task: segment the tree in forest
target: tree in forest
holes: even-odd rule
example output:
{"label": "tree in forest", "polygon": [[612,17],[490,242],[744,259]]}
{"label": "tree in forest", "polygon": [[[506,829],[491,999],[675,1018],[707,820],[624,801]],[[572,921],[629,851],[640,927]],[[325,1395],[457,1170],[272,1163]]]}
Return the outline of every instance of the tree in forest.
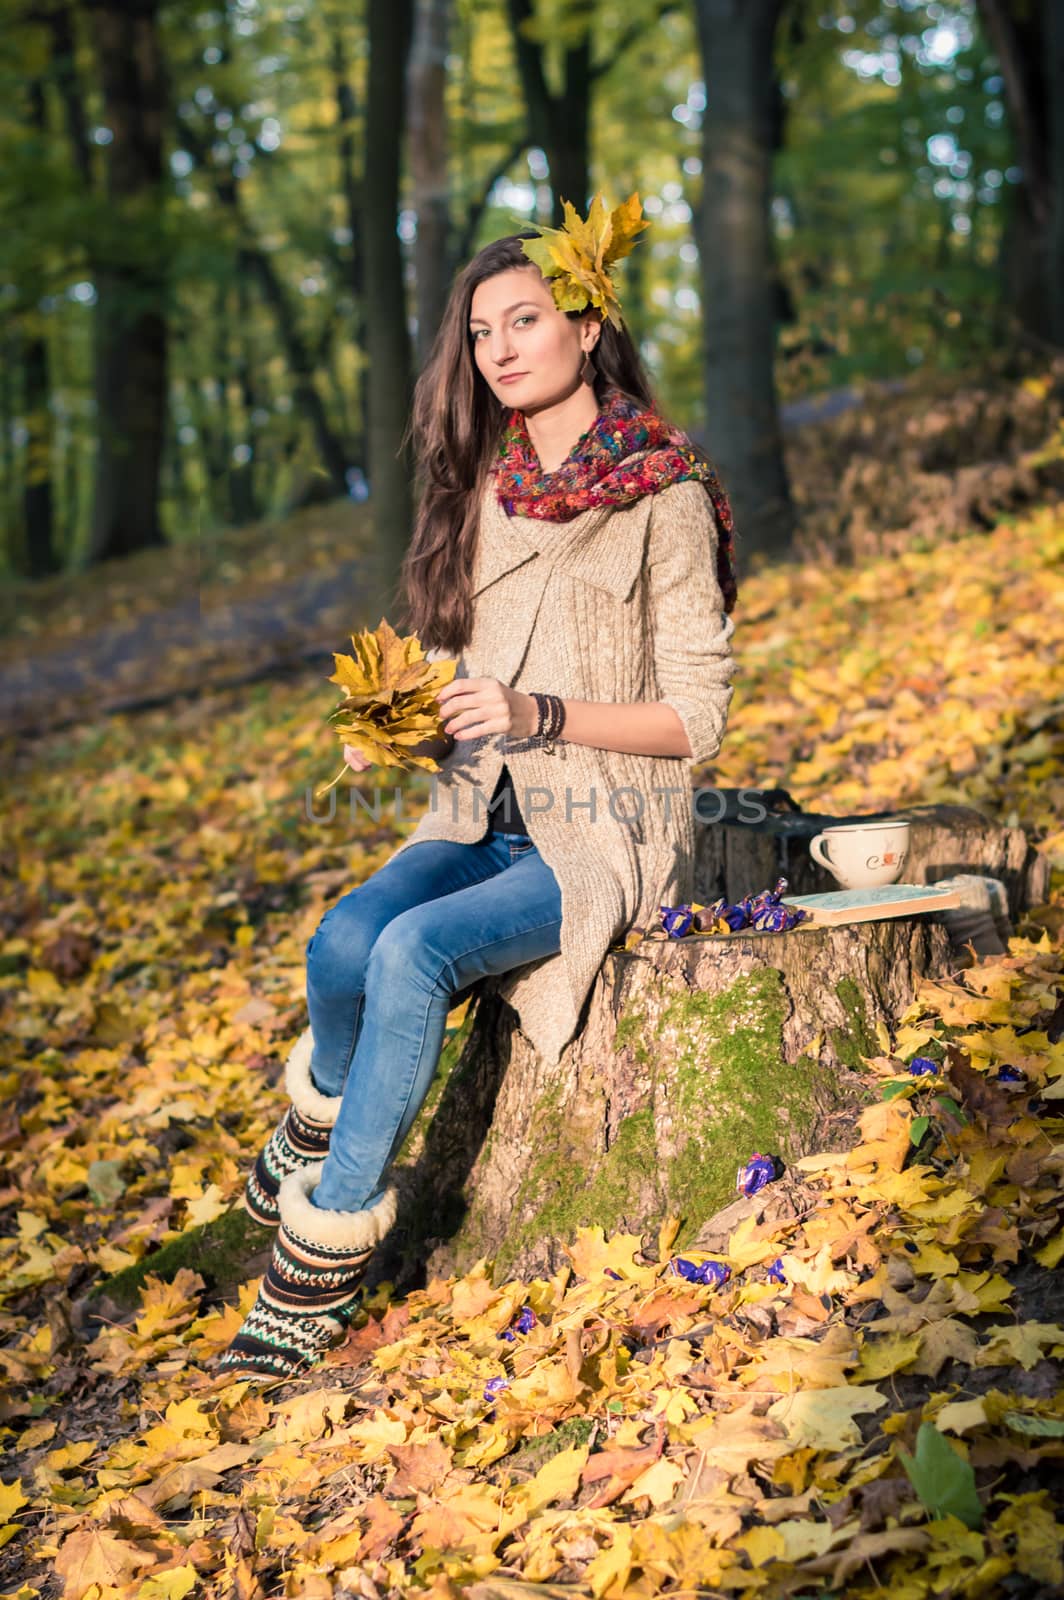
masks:
{"label": "tree in forest", "polygon": [[413,0],[369,0],[368,15],[370,70],[364,143],[363,222],[366,297],[372,311],[367,324],[368,390],[368,459],[377,563],[373,612],[378,601],[390,611],[412,523],[411,469],[402,440],[411,404],[413,380],[403,264],[397,228],[400,199],[401,137],[405,116],[407,59],[413,20]]}
{"label": "tree in forest", "polygon": [[977,0],[986,36],[998,59],[1022,180],[1015,190],[1002,249],[1003,293],[1028,331],[1059,347],[1064,347],[1064,6],[1057,0]]}
{"label": "tree in forest", "polygon": [[418,367],[424,363],[443,314],[450,283],[451,237],[450,212],[451,185],[449,156],[450,146],[446,101],[448,38],[451,23],[452,0],[416,0],[414,33],[409,63],[407,134],[412,200],[418,223],[414,252]]}
{"label": "tree in forest", "polygon": [[707,93],[702,125],[702,194],[699,215],[707,430],[733,500],[745,552],[781,553],[791,546],[794,520],[783,456],[775,384],[776,271],[770,222],[771,168],[779,90],[774,67],[775,40],[784,0],[694,0]]}
{"label": "tree in forest", "polygon": [[101,225],[96,238],[95,393],[97,439],[90,561],[98,561],[164,542],[159,516],[159,489],[168,400],[167,299],[167,243],[164,216],[164,142],[168,89],[159,30],[159,0],[91,0],[88,9],[108,139],[103,152],[108,225]]}

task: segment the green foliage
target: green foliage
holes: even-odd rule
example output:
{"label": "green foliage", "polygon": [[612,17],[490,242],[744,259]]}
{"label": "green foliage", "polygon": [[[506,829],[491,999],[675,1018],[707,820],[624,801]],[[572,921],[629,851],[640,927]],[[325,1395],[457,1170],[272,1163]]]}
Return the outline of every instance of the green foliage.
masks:
{"label": "green foliage", "polygon": [[[161,509],[167,537],[177,542],[281,510],[320,473],[320,454],[306,399],[313,385],[323,416],[354,462],[365,462],[363,245],[357,225],[369,66],[365,16],[333,1],[303,8],[269,0],[250,9],[204,9],[176,0],[160,12],[172,110],[166,132],[169,175],[162,192],[131,211],[116,209],[103,184],[107,145],[88,11],[73,7],[73,54],[63,59],[41,11],[10,7],[0,61],[0,283],[12,336],[12,372],[0,428],[16,442],[0,462],[0,511],[13,542],[0,558],[18,564],[23,487],[51,476],[58,547],[67,566],[84,555],[91,513],[95,434],[93,380],[95,281],[103,262],[167,267],[172,411]],[[773,157],[773,240],[780,273],[777,374],[782,399],[867,377],[963,366],[1004,342],[997,262],[1018,173],[996,64],[981,33],[973,0],[889,6],[878,0],[785,9],[775,51],[783,141]],[[623,314],[641,345],[665,409],[686,427],[702,423],[711,375],[702,345],[703,245],[714,250],[723,221],[704,215],[701,109],[713,87],[688,8],[539,0],[523,30],[554,94],[563,89],[566,53],[590,40],[591,189],[617,198],[638,187],[654,226],[619,276]],[[549,221],[549,176],[530,141],[511,26],[504,8],[458,0],[446,64],[451,270],[476,247],[512,229],[514,214]],[[19,361],[29,340],[45,341],[51,398],[48,417],[19,392]],[[295,373],[282,318],[306,348],[310,377]],[[929,54],[927,40],[952,27],[960,47]],[[85,160],[70,137],[74,106],[86,128]],[[266,291],[256,258],[272,265],[280,291]],[[127,283],[121,300],[132,313],[138,290]],[[883,73],[896,56],[897,82]]]}
{"label": "green foliage", "polygon": [[925,1421],[918,1430],[914,1456],[899,1448],[898,1453],[905,1471],[922,1504],[935,1517],[955,1516],[969,1528],[976,1529],[982,1525],[983,1511],[976,1489],[974,1472],[970,1464],[933,1424]]}

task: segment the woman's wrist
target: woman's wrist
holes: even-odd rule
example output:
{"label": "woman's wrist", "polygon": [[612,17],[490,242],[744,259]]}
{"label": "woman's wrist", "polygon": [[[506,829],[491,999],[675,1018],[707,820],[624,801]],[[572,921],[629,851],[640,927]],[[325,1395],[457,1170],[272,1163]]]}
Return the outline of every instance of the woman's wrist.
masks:
{"label": "woman's wrist", "polygon": [[549,753],[553,752],[556,739],[560,736],[565,723],[566,713],[565,702],[557,695],[551,693],[532,691],[532,698],[536,703],[538,711],[538,719],[536,728],[532,737]]}
{"label": "woman's wrist", "polygon": [[522,710],[522,727],[517,737],[530,738],[535,736],[539,722],[539,709],[538,702],[532,694],[521,692]]}

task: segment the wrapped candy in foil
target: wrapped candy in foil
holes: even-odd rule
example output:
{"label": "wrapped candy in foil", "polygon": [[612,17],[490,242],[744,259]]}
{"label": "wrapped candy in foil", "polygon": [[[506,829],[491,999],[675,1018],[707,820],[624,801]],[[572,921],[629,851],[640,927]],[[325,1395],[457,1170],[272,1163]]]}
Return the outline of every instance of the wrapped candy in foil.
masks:
{"label": "wrapped candy in foil", "polygon": [[1003,1084],[1022,1084],[1026,1082],[1026,1075],[1020,1070],[1008,1065],[1002,1065],[996,1075],[996,1082]]}
{"label": "wrapped candy in foil", "polygon": [[939,1065],[929,1058],[916,1056],[909,1062],[908,1071],[910,1075],[917,1076],[935,1074],[939,1072]]}
{"label": "wrapped candy in foil", "polygon": [[483,1395],[484,1399],[489,1402],[495,1399],[500,1391],[509,1387],[508,1381],[502,1377],[496,1377],[489,1380],[484,1388]]}
{"label": "wrapped candy in foil", "polygon": [[536,1326],[536,1317],[532,1307],[526,1304],[512,1321],[509,1327],[501,1331],[496,1337],[513,1342],[517,1333],[526,1334]]}
{"label": "wrapped candy in foil", "polygon": [[748,1197],[757,1193],[778,1176],[777,1161],[775,1157],[755,1152],[750,1161],[740,1168],[737,1174],[736,1187],[741,1194]]}
{"label": "wrapped candy in foil", "polygon": [[676,1273],[688,1281],[705,1286],[720,1287],[727,1282],[731,1275],[730,1270],[725,1264],[710,1260],[697,1264],[685,1258],[672,1258],[670,1265]]}
{"label": "wrapped candy in foil", "polygon": [[759,931],[788,931],[807,918],[807,912],[800,908],[784,906],[781,901],[789,880],[780,876],[773,889],[746,896],[732,906],[722,897],[706,908],[695,903],[674,907],[660,906],[662,926],[669,937],[678,938],[693,930],[704,933],[727,934],[749,928]]}
{"label": "wrapped candy in foil", "polygon": [[686,903],[676,907],[670,907],[663,905],[659,907],[663,928],[670,938],[679,938],[690,932],[694,921],[694,915],[691,905]]}
{"label": "wrapped candy in foil", "polygon": [[787,1280],[782,1264],[781,1258],[776,1258],[776,1260],[769,1264],[767,1270],[767,1277],[770,1282],[778,1284],[785,1284]]}

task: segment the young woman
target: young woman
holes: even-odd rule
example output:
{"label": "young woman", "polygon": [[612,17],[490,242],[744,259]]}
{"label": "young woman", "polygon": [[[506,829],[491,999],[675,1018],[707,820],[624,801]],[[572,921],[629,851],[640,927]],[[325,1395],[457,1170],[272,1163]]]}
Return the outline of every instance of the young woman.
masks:
{"label": "young woman", "polygon": [[[395,1220],[396,1193],[385,1177],[432,1083],[455,994],[495,974],[527,1037],[552,1065],[579,1026],[581,1010],[606,949],[630,927],[654,925],[659,905],[690,899],[694,849],[690,769],[718,752],[731,696],[734,579],[730,507],[710,464],[659,413],[599,255],[581,259],[580,276],[545,277],[523,246],[533,230],[490,243],[457,277],[432,354],[418,383],[411,422],[424,489],[404,569],[405,629],[458,661],[455,678],[438,695],[447,735],[430,809],[385,865],[328,909],[307,946],[308,1026],[285,1068],[291,1105],[248,1179],[246,1206],[262,1223],[281,1224],[258,1298],[220,1366],[280,1378],[308,1367],[345,1330],[375,1246]],[[559,310],[580,290],[585,310]],[[368,765],[348,749],[353,770]]]}

